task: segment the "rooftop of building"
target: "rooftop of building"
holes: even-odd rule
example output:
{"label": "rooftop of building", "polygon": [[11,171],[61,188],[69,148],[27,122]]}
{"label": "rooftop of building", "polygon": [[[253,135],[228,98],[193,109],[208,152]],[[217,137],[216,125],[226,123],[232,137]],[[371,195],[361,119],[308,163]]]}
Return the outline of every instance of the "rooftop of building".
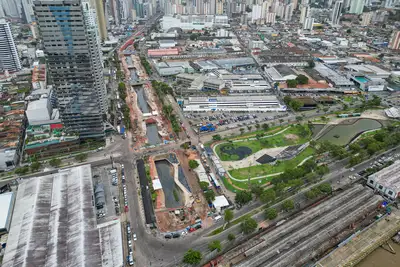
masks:
{"label": "rooftop of building", "polygon": [[398,192],[400,192],[400,160],[397,160],[391,165],[375,173],[370,176],[372,178],[378,183],[384,187],[396,190]]}
{"label": "rooftop of building", "polygon": [[276,97],[277,96],[269,95],[265,95],[261,96],[245,96],[247,97],[239,96],[227,96],[207,97],[190,97],[187,99],[191,102],[211,102],[209,103],[216,102],[246,102],[263,101],[278,101]]}
{"label": "rooftop of building", "polygon": [[12,206],[13,202],[14,194],[13,192],[6,192],[8,193],[4,193],[0,194],[0,229],[4,229],[8,227],[8,225],[7,225],[11,219],[12,211]]}
{"label": "rooftop of building", "polygon": [[289,67],[285,65],[281,64],[279,65],[277,65],[272,68],[274,68],[278,71],[281,76],[296,75],[296,73]]}
{"label": "rooftop of building", "polygon": [[19,184],[11,226],[8,237],[7,246],[1,266],[8,267],[19,265],[36,266],[123,266],[121,229],[118,221],[102,227],[96,223],[96,216],[92,201],[93,188],[92,181],[92,174],[90,164],[77,167],[61,170],[57,173],[25,180]]}

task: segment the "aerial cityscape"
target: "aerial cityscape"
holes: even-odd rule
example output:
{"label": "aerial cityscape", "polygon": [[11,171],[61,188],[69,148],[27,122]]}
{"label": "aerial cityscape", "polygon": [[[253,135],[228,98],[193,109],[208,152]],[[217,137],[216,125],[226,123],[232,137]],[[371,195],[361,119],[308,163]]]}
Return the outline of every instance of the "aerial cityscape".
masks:
{"label": "aerial cityscape", "polygon": [[400,0],[0,0],[0,266],[68,267],[83,266],[116,267],[128,266],[145,267],[331,267],[346,266],[369,267],[399,267],[400,261]]}

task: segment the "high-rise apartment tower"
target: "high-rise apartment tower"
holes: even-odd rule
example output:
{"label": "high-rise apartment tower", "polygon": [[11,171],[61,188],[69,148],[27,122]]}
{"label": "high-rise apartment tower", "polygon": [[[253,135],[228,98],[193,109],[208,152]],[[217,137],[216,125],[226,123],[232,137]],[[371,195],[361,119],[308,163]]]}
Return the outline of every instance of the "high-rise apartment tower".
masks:
{"label": "high-rise apartment tower", "polygon": [[55,88],[60,115],[65,127],[69,131],[78,133],[81,138],[104,138],[103,114],[107,111],[106,91],[103,78],[103,71],[98,34],[98,30],[96,26],[93,7],[90,6],[89,0],[34,0],[35,14],[39,27],[49,68],[49,73]]}
{"label": "high-rise apartment tower", "polygon": [[19,58],[18,53],[12,34],[9,23],[3,19],[0,19],[0,73],[4,73],[5,71],[12,72],[19,71],[22,67]]}

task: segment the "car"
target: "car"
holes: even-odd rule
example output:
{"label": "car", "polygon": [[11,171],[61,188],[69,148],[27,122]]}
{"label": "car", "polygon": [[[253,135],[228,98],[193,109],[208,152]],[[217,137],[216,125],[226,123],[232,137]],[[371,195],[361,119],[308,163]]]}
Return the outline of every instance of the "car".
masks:
{"label": "car", "polygon": [[179,238],[180,236],[180,234],[178,233],[173,233],[173,238]]}
{"label": "car", "polygon": [[137,236],[135,232],[133,235],[133,240],[136,241],[137,240]]}
{"label": "car", "polygon": [[164,239],[171,239],[172,237],[172,235],[168,234],[167,233],[164,237],[166,238]]}
{"label": "car", "polygon": [[352,168],[349,170],[353,172],[353,171],[356,169]]}

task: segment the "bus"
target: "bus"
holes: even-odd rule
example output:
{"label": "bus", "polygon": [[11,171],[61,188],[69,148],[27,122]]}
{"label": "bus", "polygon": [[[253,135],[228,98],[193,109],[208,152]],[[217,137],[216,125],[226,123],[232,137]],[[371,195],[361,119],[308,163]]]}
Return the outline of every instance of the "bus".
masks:
{"label": "bus", "polygon": [[213,173],[210,173],[209,176],[210,182],[213,184],[216,189],[220,189],[220,185],[218,181]]}

